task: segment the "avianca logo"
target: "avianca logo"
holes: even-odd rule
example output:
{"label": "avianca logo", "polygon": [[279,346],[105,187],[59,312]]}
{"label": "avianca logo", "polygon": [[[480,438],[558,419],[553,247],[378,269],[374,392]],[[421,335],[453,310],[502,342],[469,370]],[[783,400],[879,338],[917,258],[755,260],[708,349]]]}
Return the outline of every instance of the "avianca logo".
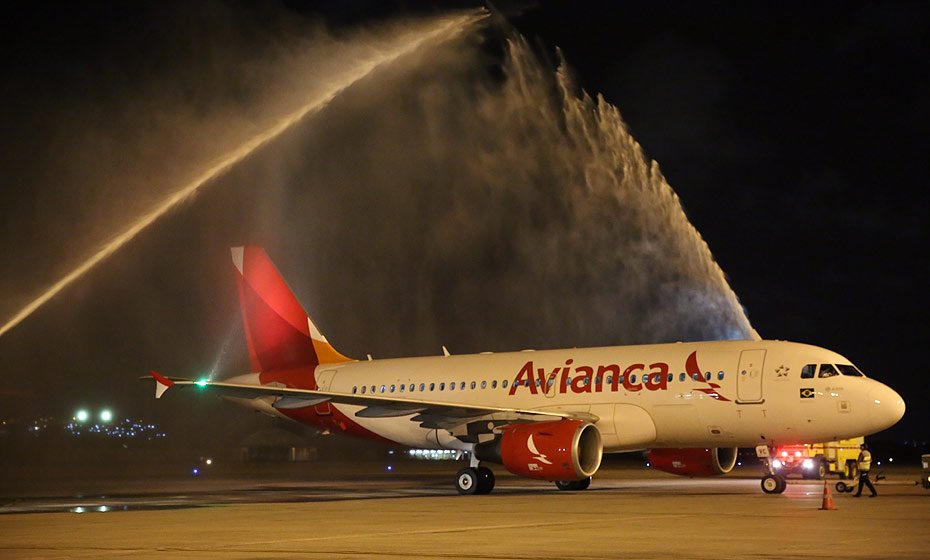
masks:
{"label": "avianca logo", "polygon": [[[663,362],[649,364],[635,363],[622,370],[618,364],[599,365],[595,368],[587,365],[573,366],[573,359],[567,359],[565,364],[547,372],[545,368],[535,368],[533,361],[528,361],[518,373],[509,391],[509,395],[514,395],[519,387],[525,387],[533,394],[546,394],[550,391],[582,393],[603,392],[608,385],[611,392],[617,392],[621,386],[628,392],[637,392],[642,390],[657,391],[668,389],[669,365]],[[703,385],[692,390],[704,393],[717,400],[724,401],[731,400],[717,393],[720,385],[711,381],[702,373],[697,361],[696,352],[692,352],[686,360],[685,367],[689,380]],[[639,374],[641,381],[634,381]]]}
{"label": "avianca logo", "polygon": [[[552,462],[548,460],[546,455],[539,452],[533,439],[533,433],[527,438],[527,447],[530,453],[533,455],[533,459],[550,466]],[[541,470],[538,465],[531,463],[527,466],[532,470]]]}

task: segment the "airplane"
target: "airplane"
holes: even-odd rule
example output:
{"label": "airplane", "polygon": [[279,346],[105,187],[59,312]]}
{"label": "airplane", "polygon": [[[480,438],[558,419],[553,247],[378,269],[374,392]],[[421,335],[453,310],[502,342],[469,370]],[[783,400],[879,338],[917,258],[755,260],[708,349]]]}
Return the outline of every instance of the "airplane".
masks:
{"label": "airplane", "polygon": [[157,399],[170,387],[197,387],[269,415],[352,436],[413,447],[451,449],[468,456],[469,465],[458,471],[454,483],[460,494],[490,494],[496,480],[488,464],[499,464],[515,475],[552,482],[561,490],[585,490],[598,470],[603,454],[646,450],[652,468],[691,477],[725,474],[734,468],[739,447],[755,447],[766,468],[760,484],[766,493],[782,493],[787,485],[765,459],[776,445],[829,441],[871,434],[893,426],[905,413],[905,402],[893,389],[866,376],[842,355],[816,346],[776,340],[738,340],[452,355],[444,347],[442,356],[355,361],[339,353],[320,332],[261,247],[235,247],[232,253],[252,372],[220,381],[169,378],[151,370]]}

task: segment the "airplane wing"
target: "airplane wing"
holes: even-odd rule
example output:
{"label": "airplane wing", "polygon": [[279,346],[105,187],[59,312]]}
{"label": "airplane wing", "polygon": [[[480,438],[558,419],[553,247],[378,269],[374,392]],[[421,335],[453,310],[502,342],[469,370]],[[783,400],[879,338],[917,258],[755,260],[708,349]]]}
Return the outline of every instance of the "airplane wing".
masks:
{"label": "airplane wing", "polygon": [[290,388],[282,386],[242,384],[165,377],[154,371],[149,372],[156,382],[156,398],[160,398],[165,391],[172,386],[187,387],[193,386],[223,396],[241,398],[278,397],[272,406],[279,409],[290,409],[303,408],[327,402],[365,407],[354,414],[359,417],[396,417],[414,415],[410,420],[420,422],[422,427],[448,429],[473,419],[492,415],[515,419],[540,420],[558,418],[587,420],[595,423],[599,418],[587,412],[580,412],[522,409],[460,404],[427,400]]}

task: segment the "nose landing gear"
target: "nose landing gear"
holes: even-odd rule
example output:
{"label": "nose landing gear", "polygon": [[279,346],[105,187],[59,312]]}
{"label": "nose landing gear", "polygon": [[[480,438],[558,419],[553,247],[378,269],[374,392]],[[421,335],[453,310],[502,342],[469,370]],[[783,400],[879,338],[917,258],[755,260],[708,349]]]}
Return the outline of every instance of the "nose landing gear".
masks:
{"label": "nose landing gear", "polygon": [[761,480],[761,489],[767,494],[779,494],[784,492],[787,486],[787,482],[784,476],[776,474],[772,464],[771,455],[772,448],[764,445],[756,446],[756,454],[763,466],[764,474]]}

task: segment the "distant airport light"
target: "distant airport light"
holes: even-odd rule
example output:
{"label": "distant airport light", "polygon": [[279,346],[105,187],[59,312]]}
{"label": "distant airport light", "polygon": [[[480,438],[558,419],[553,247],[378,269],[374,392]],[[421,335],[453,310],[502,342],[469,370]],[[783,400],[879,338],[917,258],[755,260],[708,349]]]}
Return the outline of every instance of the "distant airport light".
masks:
{"label": "distant airport light", "polygon": [[89,416],[89,414],[87,410],[81,409],[82,410],[78,410],[75,416],[76,420],[80,422],[84,422],[88,420]]}
{"label": "distant airport light", "polygon": [[192,472],[193,475],[195,475],[199,474],[199,470],[200,469],[194,468]]}
{"label": "distant airport light", "polygon": [[110,410],[106,409],[105,409],[100,412],[99,418],[100,417],[101,422],[108,422],[112,420],[112,414]]}
{"label": "distant airport light", "polygon": [[206,465],[212,465],[212,459],[209,458],[205,460]]}

